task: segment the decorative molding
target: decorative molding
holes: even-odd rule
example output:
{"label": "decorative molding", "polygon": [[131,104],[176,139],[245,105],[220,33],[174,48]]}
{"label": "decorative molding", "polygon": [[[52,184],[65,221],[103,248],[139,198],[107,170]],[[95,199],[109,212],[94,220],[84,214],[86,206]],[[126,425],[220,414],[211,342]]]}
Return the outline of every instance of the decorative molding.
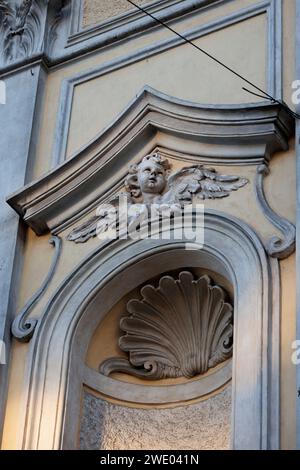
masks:
{"label": "decorative molding", "polygon": [[138,404],[164,405],[169,404],[178,404],[188,400],[198,399],[206,396],[214,392],[222,387],[232,380],[232,360],[228,360],[219,366],[210,370],[205,374],[195,377],[191,380],[175,385],[175,384],[160,386],[162,385],[156,385],[152,382],[143,385],[114,379],[86,366],[83,369],[83,383],[91,389],[95,390],[104,395],[124,402]]}
{"label": "decorative molding", "polygon": [[[170,39],[161,41],[119,58],[112,60],[86,71],[77,74],[70,78],[66,79],[62,82],[55,136],[54,141],[52,161],[54,167],[66,159],[67,143],[71,119],[72,105],[75,87],[93,79],[101,77],[101,76],[132,64],[144,59],[179,46],[185,43],[182,39],[175,36]],[[234,13],[199,26],[183,33],[189,40],[194,40],[220,30],[237,23],[264,13],[267,15],[268,27],[268,50],[267,67],[268,75],[267,92],[276,96],[278,100],[282,98],[282,62],[281,58],[282,42],[282,12],[280,6],[281,0],[267,0],[255,4]],[[182,8],[182,6],[189,2],[179,2],[178,9]],[[203,0],[201,0],[195,3],[203,3]],[[113,31],[113,37],[115,38],[115,31]]]}
{"label": "decorative molding", "polygon": [[11,329],[12,335],[18,340],[22,342],[28,342],[32,337],[37,324],[38,320],[34,319],[28,319],[29,314],[32,309],[44,294],[47,288],[55,273],[56,269],[59,259],[61,251],[61,240],[58,236],[54,236],[50,238],[49,242],[55,249],[53,259],[48,273],[44,281],[41,286],[38,290],[27,303],[22,310],[13,321]]}
{"label": "decorative molding", "polygon": [[[1,74],[6,74],[21,67],[30,66],[33,62],[38,61],[43,63],[50,67],[69,61],[77,59],[100,48],[129,37],[136,34],[157,26],[157,23],[149,17],[145,17],[141,12],[130,12],[129,16],[115,18],[116,22],[109,27],[99,25],[86,29],[81,29],[82,11],[82,0],[53,0],[49,3],[50,8],[61,2],[69,4],[71,13],[64,17],[62,28],[60,31],[60,39],[55,46],[48,48],[45,42],[46,47],[38,54],[34,54],[30,58],[26,57],[20,59],[11,64],[1,66]],[[219,0],[160,0],[149,9],[158,16],[162,21],[168,21],[199,9],[205,9],[215,5],[218,6]]]}
{"label": "decorative molding", "polygon": [[46,46],[47,54],[50,56],[55,46],[56,42],[59,38],[60,31],[59,29],[62,23],[70,17],[72,8],[71,1],[69,0],[60,0],[55,3],[51,4],[51,7],[49,11],[48,25],[47,30]]}
{"label": "decorative molding", "polygon": [[[111,22],[94,26],[90,28],[81,29],[82,9],[82,0],[72,1],[72,15],[71,12],[71,0],[52,0],[50,6],[60,3],[69,3],[68,14],[64,16],[63,26],[60,32],[60,40],[54,45],[45,40],[45,49],[35,53],[28,57],[21,57],[13,63],[2,64],[1,72],[3,76],[23,67],[31,67],[35,62],[50,68],[68,61],[75,60],[100,48],[158,25],[150,17],[146,17],[139,12],[132,11],[123,18],[118,16]],[[268,92],[272,95],[276,95],[277,99],[281,99],[282,64],[281,60],[282,40],[282,21],[281,0],[264,0],[241,10],[233,15],[228,15],[199,28],[200,35],[208,34],[245,19],[250,18],[262,13],[266,13],[268,20]],[[221,5],[219,0],[187,0],[183,1],[169,0],[161,0],[153,5],[151,11],[156,14],[158,18],[166,22],[196,10],[205,10],[209,8],[217,8]],[[151,46],[153,50],[145,48],[145,57],[164,50],[164,42]],[[183,42],[175,38],[173,47]],[[45,36],[48,37],[52,25],[48,25],[48,31]],[[124,57],[123,62],[125,66],[128,58]],[[184,33],[188,36],[193,31]],[[197,35],[188,39],[196,39]]]}
{"label": "decorative molding", "polygon": [[[82,0],[78,0],[73,7],[70,32],[64,51],[58,51],[53,60],[59,61],[68,59],[69,60],[92,51],[98,48],[103,47],[131,36],[150,29],[157,26],[157,22],[136,9],[132,8],[129,12],[122,14],[103,22],[84,28],[82,26],[83,8],[80,4]],[[148,5],[145,5],[149,12],[153,14],[162,21],[167,22],[197,10],[206,11],[208,8],[218,6],[219,0],[159,0]]]}
{"label": "decorative molding", "polygon": [[194,281],[193,273],[182,271],[179,275],[177,280],[170,276],[163,276],[160,280],[157,288],[152,285],[145,285],[141,291],[142,300],[134,299],[130,300],[127,305],[127,310],[130,315],[121,319],[119,328],[127,334],[119,338],[119,348],[129,354],[129,359],[118,357],[106,359],[99,367],[99,372],[107,376],[114,372],[124,372],[128,374],[147,379],[158,379],[180,377],[191,378],[199,374],[203,374],[212,368],[230,358],[232,354],[233,320],[233,309],[230,303],[225,301],[226,294],[223,288],[217,285],[212,285],[209,277],[205,275]]}
{"label": "decorative molding", "polygon": [[[154,209],[159,217],[181,215],[184,205],[192,203],[194,199],[214,199],[228,197],[232,191],[236,191],[247,184],[248,180],[239,176],[221,175],[213,168],[207,168],[202,165],[196,165],[180,169],[169,174],[171,166],[168,159],[163,158],[159,152],[155,152],[144,157],[139,164],[131,165],[125,181],[125,187],[128,193],[118,193],[103,206],[101,211],[87,221],[72,230],[66,239],[78,243],[83,243],[100,233],[104,233],[111,229],[115,231],[119,229],[118,223],[120,214],[119,209],[121,203],[122,211],[126,210],[127,225],[126,230],[130,230],[130,226],[138,220],[144,223],[149,220]],[[129,210],[137,203],[135,210]],[[126,208],[123,206],[126,200]]]}
{"label": "decorative molding", "polygon": [[86,0],[78,0],[72,2],[72,6],[70,20],[69,34],[69,38],[70,38],[74,35],[78,34],[83,28],[83,19],[84,1]]}
{"label": "decorative molding", "polygon": [[[210,210],[205,217],[205,244],[202,250],[185,250],[182,242],[171,243],[162,237],[158,240],[117,240],[99,245],[63,281],[45,307],[34,336],[28,359],[22,406],[24,417],[18,423],[21,434],[20,448],[29,449],[43,449],[76,448],[79,413],[83,384],[101,392],[101,382],[110,387],[105,389],[108,395],[113,396],[121,390],[130,397],[132,389],[139,396],[142,403],[147,403],[147,394],[151,394],[153,403],[167,403],[170,390],[175,403],[177,386],[167,389],[164,397],[165,387],[159,387],[161,396],[153,395],[152,386],[128,383],[101,375],[95,369],[92,382],[85,378],[87,349],[95,330],[104,317],[119,300],[138,286],[162,274],[165,270],[202,268],[212,270],[224,277],[232,284],[235,295],[234,307],[237,320],[234,324],[232,441],[235,449],[255,449],[278,448],[278,444],[273,438],[274,423],[280,418],[278,396],[270,394],[280,366],[278,361],[273,364],[273,342],[277,347],[280,336],[280,330],[273,332],[273,326],[278,325],[278,299],[272,293],[277,292],[279,282],[278,270],[273,270],[272,266],[278,265],[278,260],[267,257],[264,248],[256,234],[248,225],[233,217]],[[190,380],[187,384],[178,384],[180,401],[189,399],[199,385]],[[274,422],[270,428],[270,416]]]}
{"label": "decorative molding", "polygon": [[[128,25],[134,21],[144,19],[145,15],[140,11],[129,4],[128,3],[129,10],[107,18],[86,26],[83,25],[84,13],[84,0],[77,0],[72,12],[71,33],[68,39],[68,43],[69,45],[103,34],[108,31],[115,30],[125,25]],[[172,7],[182,2],[182,0],[148,0],[148,3],[143,5],[150,13],[156,15],[162,12],[164,9]],[[202,9],[218,0],[201,0],[201,4],[199,1],[194,1],[193,3],[194,9],[199,3]],[[182,10],[183,5],[178,5],[175,12],[179,11],[184,13],[186,8]],[[191,7],[191,2],[189,1],[188,12]]]}
{"label": "decorative molding", "polygon": [[204,153],[211,143],[210,154],[218,158],[219,164],[226,162],[227,156],[239,163],[252,161],[253,164],[262,163],[276,151],[288,148],[288,140],[294,130],[294,121],[280,105],[267,102],[251,104],[216,106],[202,105],[174,98],[156,91],[146,86],[114,122],[74,157],[39,180],[9,197],[8,202],[34,230],[38,235],[50,230],[54,235],[68,227],[109,197],[109,194],[124,183],[129,163],[138,163],[145,149],[152,151],[156,133],[159,132],[160,138],[171,135],[177,137],[176,148],[182,146],[183,153],[189,153],[188,146],[197,143],[195,154],[201,163],[201,147]]}
{"label": "decorative molding", "polygon": [[283,98],[283,6],[282,4],[283,0],[272,0],[267,11],[268,25],[268,66],[267,70],[268,74],[268,88],[270,94],[280,100]]}
{"label": "decorative molding", "polygon": [[295,251],[295,246],[296,230],[294,225],[286,219],[280,216],[271,209],[266,199],[263,186],[264,179],[270,172],[268,165],[262,164],[257,167],[256,182],[255,186],[257,198],[265,216],[274,226],[282,232],[283,238],[276,236],[272,237],[266,244],[266,249],[269,255],[276,258],[283,259],[287,257]]}

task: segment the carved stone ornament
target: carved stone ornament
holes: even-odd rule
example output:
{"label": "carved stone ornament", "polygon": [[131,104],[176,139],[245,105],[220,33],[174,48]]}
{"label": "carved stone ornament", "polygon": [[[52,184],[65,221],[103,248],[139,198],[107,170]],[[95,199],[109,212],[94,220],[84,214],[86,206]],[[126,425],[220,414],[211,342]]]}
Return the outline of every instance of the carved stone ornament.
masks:
{"label": "carved stone ornament", "polygon": [[100,365],[99,372],[107,376],[114,372],[122,372],[149,379],[173,378],[183,376],[189,378],[205,373],[209,369],[230,358],[232,354],[233,320],[233,308],[231,304],[225,301],[226,293],[220,286],[212,285],[209,277],[205,275],[196,280],[190,272],[182,271],[177,280],[170,276],[162,277],[157,288],[149,284],[141,289],[142,300],[135,299],[128,302],[127,308],[130,315],[121,319],[120,326],[126,334],[120,337],[119,342],[120,349],[128,354],[129,358],[118,357],[107,359]]}
{"label": "carved stone ornament", "polygon": [[264,190],[264,179],[270,172],[269,168],[266,164],[262,164],[257,167],[255,190],[257,198],[265,216],[282,234],[282,237],[274,236],[267,242],[265,246],[266,250],[270,256],[280,259],[283,259],[287,257],[295,251],[296,235],[296,229],[293,224],[283,217],[278,215],[270,206],[267,201]]}
{"label": "carved stone ornament", "polygon": [[48,2],[44,0],[38,2],[34,0],[22,0],[19,5],[14,2],[9,2],[0,0],[0,28],[1,50],[4,62],[9,62],[18,58],[26,57],[36,50],[41,39],[41,27],[43,15],[43,10]]}
{"label": "carved stone ornament", "polygon": [[46,49],[50,50],[57,37],[57,29],[63,17],[67,16],[70,12],[70,0],[55,0],[0,0],[0,58],[3,65],[7,65],[14,61],[27,59],[34,54],[45,52]]}
{"label": "carved stone ornament", "polygon": [[[59,234],[78,222],[83,217],[88,216],[97,204],[108,199],[117,192],[128,174],[128,167],[135,157],[135,149],[152,148],[154,144],[158,152],[169,153],[176,158],[186,155],[187,166],[191,169],[199,166],[200,161],[205,170],[216,165],[227,165],[234,166],[242,173],[242,166],[259,165],[269,160],[275,152],[288,150],[288,141],[294,132],[295,121],[280,104],[267,101],[258,103],[220,106],[203,105],[166,95],[146,85],[134,98],[117,118],[89,144],[44,177],[19,190],[7,198],[7,202],[34,231],[38,236],[46,233]],[[56,163],[64,156],[64,147],[69,128],[67,114],[72,101],[66,100],[63,104],[58,117],[58,139],[53,156]],[[178,151],[164,146],[164,137],[169,138],[170,128],[175,139],[174,146],[178,138]],[[162,133],[162,142],[153,142],[153,132]],[[206,197],[203,186],[207,178],[200,180],[201,188],[196,194]],[[214,172],[212,183],[225,185],[225,181],[218,181],[218,173]],[[74,231],[74,241],[84,241]],[[170,188],[168,184],[163,192],[159,196],[164,196]],[[87,239],[93,236],[86,227]],[[240,182],[238,176],[232,176],[236,183]],[[222,192],[212,192],[223,197]],[[135,199],[132,208],[137,206]],[[233,190],[227,187],[227,193]],[[235,183],[227,180],[228,184]]]}
{"label": "carved stone ornament", "polygon": [[[148,207],[155,205],[164,208],[169,207],[173,213],[178,213],[185,204],[190,204],[193,200],[194,196],[201,200],[229,197],[230,193],[246,185],[248,180],[240,177],[220,174],[213,168],[208,168],[202,165],[192,165],[171,173],[169,161],[156,152],[144,157],[139,164],[131,166],[125,181],[125,186],[127,193],[118,193],[103,206],[103,210],[98,211],[98,215],[71,231],[67,239],[76,243],[82,243],[97,235],[106,231],[115,224],[115,215],[118,210],[119,195],[125,195],[130,205],[139,204],[140,210],[142,205]],[[128,210],[128,220],[129,224],[141,216],[141,211]]]}
{"label": "carved stone ornament", "polygon": [[54,275],[60,258],[61,250],[61,241],[60,237],[56,236],[52,236],[48,242],[53,246],[55,250],[53,259],[48,273],[46,277],[38,290],[34,294],[26,304],[19,314],[15,318],[12,324],[11,331],[14,338],[21,342],[28,342],[33,335],[38,322],[39,321],[33,318],[28,318],[30,313],[33,308],[45,293],[48,286]]}

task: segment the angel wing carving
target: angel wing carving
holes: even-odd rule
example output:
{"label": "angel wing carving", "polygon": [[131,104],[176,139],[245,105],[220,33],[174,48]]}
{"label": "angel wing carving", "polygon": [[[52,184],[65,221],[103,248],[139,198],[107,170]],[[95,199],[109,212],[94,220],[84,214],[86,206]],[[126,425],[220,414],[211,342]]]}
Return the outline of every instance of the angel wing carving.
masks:
{"label": "angel wing carving", "polygon": [[128,200],[131,197],[126,193],[116,193],[112,198],[108,200],[102,205],[101,205],[97,211],[97,215],[94,216],[86,222],[72,230],[67,237],[67,240],[72,241],[76,243],[84,243],[90,239],[102,233],[107,232],[111,229],[116,229],[116,224],[119,200],[120,196],[124,197]]}
{"label": "angel wing carving", "polygon": [[[131,169],[125,183],[127,193],[118,193],[97,211],[97,215],[75,229],[68,235],[67,239],[76,243],[83,243],[98,234],[107,232],[111,229],[117,230],[116,222],[121,194],[129,204],[127,213],[128,227],[139,219],[141,224],[149,219],[149,207],[155,205],[161,208],[167,205],[173,214],[192,201],[194,195],[200,199],[211,199],[227,197],[230,193],[246,185],[249,180],[237,176],[220,174],[213,168],[207,168],[202,165],[196,165],[182,168],[168,176],[165,170],[166,162],[162,160],[156,155],[145,157],[140,164]],[[153,205],[149,200],[149,193],[153,201]],[[141,177],[139,169],[145,173]],[[163,180],[158,184],[158,176]]]}
{"label": "angel wing carving", "polygon": [[232,191],[235,191],[244,186],[248,183],[248,179],[237,176],[220,174],[213,168],[205,168],[202,164],[189,167],[185,167],[171,174],[168,179],[168,184],[169,190],[166,196],[166,200],[170,195],[170,199],[176,200],[183,203],[192,201],[193,195],[197,195],[197,198],[204,200],[205,199],[212,199],[228,197]]}

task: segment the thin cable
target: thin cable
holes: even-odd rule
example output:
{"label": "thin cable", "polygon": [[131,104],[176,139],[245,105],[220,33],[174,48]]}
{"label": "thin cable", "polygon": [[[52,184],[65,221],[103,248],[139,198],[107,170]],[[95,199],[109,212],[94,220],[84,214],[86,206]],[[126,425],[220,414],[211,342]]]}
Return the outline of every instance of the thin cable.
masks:
{"label": "thin cable", "polygon": [[[242,87],[243,90],[251,94],[253,94],[253,95],[264,99],[265,97],[266,99],[266,96],[259,94],[256,93],[244,87]],[[277,102],[277,100],[273,100],[271,101]]]}
{"label": "thin cable", "polygon": [[[287,104],[287,103],[282,100],[273,99],[269,101],[271,101],[278,104],[286,110],[286,112],[296,119],[300,119],[300,115],[293,111]],[[243,90],[255,96],[262,98],[266,98],[265,96],[261,95],[247,89],[248,88],[242,87]],[[268,97],[267,99],[269,99]]]}
{"label": "thin cable", "polygon": [[271,102],[276,103],[285,108],[287,112],[295,118],[300,120],[300,115],[291,110],[285,102],[277,100],[272,96],[246,78],[224,63],[212,55],[178,32],[143,8],[135,3],[131,0],[127,0],[128,4],[129,3],[139,10],[170,31],[202,53],[233,74],[242,80],[250,85],[258,91],[264,95],[259,95],[243,87],[243,90],[247,91],[247,92],[259,97],[270,100]]}

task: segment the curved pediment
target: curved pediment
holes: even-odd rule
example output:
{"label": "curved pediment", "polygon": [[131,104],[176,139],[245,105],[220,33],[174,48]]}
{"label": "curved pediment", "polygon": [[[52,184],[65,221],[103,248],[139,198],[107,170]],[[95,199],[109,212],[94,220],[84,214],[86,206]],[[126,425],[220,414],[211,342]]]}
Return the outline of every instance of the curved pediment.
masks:
{"label": "curved pediment", "polygon": [[7,202],[17,211],[28,225],[38,234],[49,231],[56,234],[69,226],[123,185],[130,164],[136,163],[147,153],[160,146],[189,155],[194,162],[210,161],[221,164],[260,164],[266,162],[275,151],[288,149],[288,140],[293,132],[294,124],[293,120],[281,105],[268,102],[262,102],[255,104],[229,105],[202,105],[177,99],[161,93],[149,87],[145,87],[116,119],[111,125],[70,159],[37,181],[27,186],[9,197]]}

